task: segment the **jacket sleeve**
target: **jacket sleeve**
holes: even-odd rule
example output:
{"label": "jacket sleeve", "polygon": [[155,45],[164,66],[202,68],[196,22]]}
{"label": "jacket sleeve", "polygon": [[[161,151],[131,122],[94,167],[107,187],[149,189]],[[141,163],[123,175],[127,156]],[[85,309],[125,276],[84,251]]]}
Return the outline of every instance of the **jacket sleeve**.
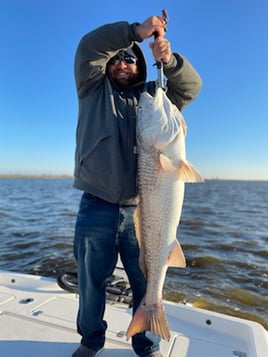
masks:
{"label": "jacket sleeve", "polygon": [[106,65],[110,58],[114,56],[118,50],[129,47],[133,44],[133,41],[142,41],[137,36],[135,29],[136,24],[131,25],[127,22],[123,21],[110,24],[104,25],[86,34],[80,41],[76,50],[74,68],[76,85],[78,96],[81,97],[88,94],[88,91],[105,77]]}
{"label": "jacket sleeve", "polygon": [[181,110],[194,99],[196,98],[201,89],[202,85],[202,81],[199,75],[187,59],[183,56],[176,53],[173,53],[172,57],[168,64],[164,64],[164,72],[167,78],[167,94],[171,101]]}

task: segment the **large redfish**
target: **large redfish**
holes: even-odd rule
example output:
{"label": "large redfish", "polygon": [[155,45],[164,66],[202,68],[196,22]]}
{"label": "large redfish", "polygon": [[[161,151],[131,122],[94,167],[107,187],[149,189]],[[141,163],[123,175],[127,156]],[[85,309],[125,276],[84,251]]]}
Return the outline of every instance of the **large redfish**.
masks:
{"label": "large redfish", "polygon": [[137,333],[144,331],[151,331],[169,341],[170,333],[166,316],[162,302],[162,291],[168,266],[185,267],[186,263],[181,247],[176,237],[177,228],[179,224],[184,197],[184,183],[203,181],[198,171],[186,160],[185,139],[186,125],[182,115],[176,106],[171,103],[162,89],[158,88],[154,97],[146,92],[141,93],[137,123],[138,159],[138,177],[139,203],[134,216],[137,237],[140,244],[140,262],[141,268],[147,280],[147,286],[146,293],[129,326],[126,335],[127,339]]}

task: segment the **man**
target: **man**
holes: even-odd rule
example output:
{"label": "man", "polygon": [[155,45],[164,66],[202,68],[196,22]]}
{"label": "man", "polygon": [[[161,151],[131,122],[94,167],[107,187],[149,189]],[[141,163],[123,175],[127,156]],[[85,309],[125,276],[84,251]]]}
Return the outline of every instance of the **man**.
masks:
{"label": "man", "polygon": [[[79,310],[77,318],[77,329],[82,338],[80,347],[74,352],[73,357],[93,357],[104,347],[107,324],[103,319],[105,307],[105,281],[113,272],[119,253],[132,288],[134,313],[145,293],[146,281],[139,267],[139,250],[132,217],[137,201],[136,173],[137,165],[136,134],[136,118],[140,93],[147,89],[153,96],[155,88],[155,82],[146,82],[146,66],[143,54],[137,43],[155,35],[155,39],[150,45],[155,60],[163,62],[164,72],[167,78],[167,94],[171,100],[180,110],[196,97],[201,87],[201,79],[185,57],[171,51],[170,43],[165,37],[165,23],[161,16],[153,16],[141,23],[119,22],[102,26],[85,35],[79,43],[75,58],[75,76],[79,105],[79,113],[76,137],[75,172],[74,187],[83,191],[76,223],[74,245],[74,252],[78,268],[79,302]],[[132,337],[132,346],[138,357],[162,357],[159,348],[160,337],[144,331]]]}

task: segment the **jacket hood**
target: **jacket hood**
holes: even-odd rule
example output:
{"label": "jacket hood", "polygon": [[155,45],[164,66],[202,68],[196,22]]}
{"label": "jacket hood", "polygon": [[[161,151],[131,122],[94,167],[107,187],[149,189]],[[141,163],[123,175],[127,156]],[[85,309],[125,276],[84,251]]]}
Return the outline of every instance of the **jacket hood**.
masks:
{"label": "jacket hood", "polygon": [[137,43],[134,42],[134,43],[131,49],[132,49],[138,60],[137,63],[139,74],[137,78],[137,83],[144,82],[146,81],[147,74],[147,70],[145,58],[142,51],[140,47]]}
{"label": "jacket hood", "polygon": [[134,43],[132,46],[125,49],[121,49],[121,50],[116,53],[118,53],[123,50],[131,54],[131,52],[134,53],[134,54],[137,59],[138,75],[135,81],[135,86],[138,85],[144,84],[146,80],[147,74],[147,70],[145,58],[142,51],[140,47],[137,43],[134,42]]}

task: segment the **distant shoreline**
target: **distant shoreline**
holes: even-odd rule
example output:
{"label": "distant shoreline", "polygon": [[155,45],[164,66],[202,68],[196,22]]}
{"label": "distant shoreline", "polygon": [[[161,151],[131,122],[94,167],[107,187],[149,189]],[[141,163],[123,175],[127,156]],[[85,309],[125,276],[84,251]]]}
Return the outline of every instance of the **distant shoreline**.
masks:
{"label": "distant shoreline", "polygon": [[73,176],[72,175],[62,174],[0,174],[0,178],[9,179],[15,178],[14,179],[18,178],[37,179],[66,179],[73,178]]}
{"label": "distant shoreline", "polygon": [[[0,179],[73,179],[73,175],[63,174],[10,174],[6,173],[8,174],[0,174]],[[262,179],[241,179],[229,178],[231,179],[224,178],[220,178],[214,177],[216,178],[205,178],[205,182],[212,181],[228,181],[233,182],[237,181],[246,182],[267,182],[268,180]]]}

